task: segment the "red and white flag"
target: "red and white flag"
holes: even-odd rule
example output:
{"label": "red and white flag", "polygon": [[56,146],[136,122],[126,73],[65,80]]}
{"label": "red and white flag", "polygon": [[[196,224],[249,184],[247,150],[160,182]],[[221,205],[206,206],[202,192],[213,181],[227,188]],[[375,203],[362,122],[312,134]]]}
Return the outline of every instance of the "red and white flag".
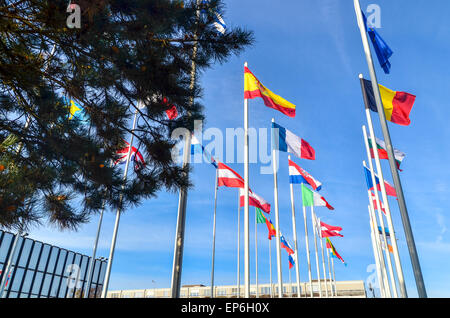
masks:
{"label": "red and white flag", "polygon": [[342,231],[342,229],[341,227],[333,226],[320,222],[321,230],[321,237],[325,238],[330,237],[338,236],[341,237],[345,237],[339,233]]}
{"label": "red and white flag", "polygon": [[244,179],[237,173],[232,169],[226,165],[220,162],[218,164],[218,184],[219,188],[221,186],[237,188],[244,188]]}
{"label": "red and white flag", "polygon": [[[270,213],[271,205],[261,197],[254,193],[250,191],[249,192],[249,206],[251,206],[259,208],[263,211],[267,213]],[[240,203],[240,207],[244,207],[245,203],[245,190],[242,188],[239,189]]]}
{"label": "red and white flag", "polygon": [[[378,208],[376,198],[373,192],[370,192],[373,203],[374,209],[377,210],[378,210]],[[381,207],[381,211],[386,215],[386,212],[385,207],[383,203],[380,198]]]}
{"label": "red and white flag", "polygon": [[[118,158],[114,163],[114,165],[121,164],[125,163],[127,160],[127,158],[129,150],[129,143],[125,141],[124,142],[126,143],[127,147],[124,148],[117,151],[116,154]],[[136,160],[140,162],[141,164],[145,165],[145,162],[143,157],[141,153],[133,146],[131,147],[130,162],[136,156]]]}

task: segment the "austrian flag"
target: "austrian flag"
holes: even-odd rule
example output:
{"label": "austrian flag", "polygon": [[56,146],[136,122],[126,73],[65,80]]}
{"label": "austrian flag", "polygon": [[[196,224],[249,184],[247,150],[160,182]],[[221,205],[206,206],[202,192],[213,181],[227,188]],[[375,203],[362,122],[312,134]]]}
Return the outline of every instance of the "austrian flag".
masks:
{"label": "austrian flag", "polygon": [[220,162],[218,164],[218,184],[219,188],[221,186],[237,188],[244,188],[244,179],[237,173],[232,169],[226,165]]}
{"label": "austrian flag", "polygon": [[[250,191],[249,192],[249,205],[258,208],[267,213],[270,213],[271,205],[261,197],[254,193]],[[244,207],[245,203],[245,190],[242,188],[239,189],[240,203],[240,207]]]}
{"label": "austrian flag", "polygon": [[334,236],[345,237],[339,233],[342,231],[342,229],[341,227],[333,226],[320,222],[321,230],[321,237],[323,238],[334,237]]}

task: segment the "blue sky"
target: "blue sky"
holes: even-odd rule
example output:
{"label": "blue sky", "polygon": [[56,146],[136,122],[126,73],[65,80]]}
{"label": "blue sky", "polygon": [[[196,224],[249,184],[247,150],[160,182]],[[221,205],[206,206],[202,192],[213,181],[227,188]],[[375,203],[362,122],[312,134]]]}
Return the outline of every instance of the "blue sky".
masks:
{"label": "blue sky", "polygon": [[[324,208],[317,208],[315,213],[327,223],[343,227],[344,238],[334,240],[336,248],[348,263],[347,268],[336,262],[336,276],[338,280],[367,280],[367,267],[374,262],[369,232],[367,191],[361,164],[366,157],[361,128],[365,121],[358,73],[369,77],[352,1],[332,0],[303,1],[293,0],[275,1],[265,0],[228,1],[224,19],[229,26],[242,26],[255,32],[256,44],[242,54],[201,74],[206,118],[205,128],[215,127],[222,129],[243,127],[243,63],[248,60],[249,67],[268,88],[297,105],[297,115],[294,120],[264,106],[261,100],[250,101],[250,127],[269,128],[272,116],[280,124],[307,140],[316,150],[317,161],[294,160],[324,184],[322,193],[336,210],[331,212]],[[401,177],[428,294],[433,297],[449,297],[450,272],[446,266],[450,261],[450,243],[445,239],[449,222],[445,209],[449,206],[450,172],[446,167],[450,159],[450,151],[447,147],[450,132],[448,102],[450,98],[449,65],[450,45],[448,40],[450,3],[446,0],[425,1],[377,0],[381,9],[382,29],[378,31],[394,51],[391,74],[385,75],[376,61],[377,72],[380,83],[394,90],[410,92],[418,97],[411,115],[412,124],[408,127],[389,124],[393,145],[407,154]],[[170,287],[178,194],[162,191],[157,198],[125,213],[121,221],[109,290]],[[210,284],[212,221],[215,170],[208,164],[195,164],[192,176],[195,187],[189,191],[182,284]],[[216,284],[236,284],[237,209],[237,189],[219,189],[217,215]],[[52,228],[39,228],[31,232],[31,237],[71,249],[90,254],[97,226],[97,216],[75,233],[58,231]],[[279,185],[280,223],[284,235],[293,245],[288,176],[287,153],[280,155]],[[398,207],[395,200],[390,200],[409,296],[417,296],[415,285]],[[273,176],[259,174],[259,164],[250,166],[250,183],[253,190],[273,204]],[[259,281],[267,284],[269,267],[267,230],[264,224],[258,227],[259,267]],[[301,281],[306,281],[307,275],[304,234],[301,210],[300,189],[295,187]],[[107,211],[98,256],[108,256],[115,215],[115,211]],[[250,223],[252,274],[254,283],[254,224]],[[288,280],[287,254],[283,251],[283,279]],[[382,164],[387,181],[393,180],[386,160]],[[377,137],[382,137],[377,116],[373,116]],[[244,172],[243,164],[229,164],[240,174]],[[362,9],[374,2],[361,0]],[[252,208],[249,219],[255,218]],[[273,266],[277,262],[273,252]]]}

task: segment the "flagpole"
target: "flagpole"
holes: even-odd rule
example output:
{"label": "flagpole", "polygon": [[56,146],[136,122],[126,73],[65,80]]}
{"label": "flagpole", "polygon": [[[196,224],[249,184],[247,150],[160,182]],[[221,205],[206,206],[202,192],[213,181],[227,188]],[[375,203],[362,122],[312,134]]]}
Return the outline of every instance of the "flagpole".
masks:
{"label": "flagpole", "polygon": [[257,228],[257,223],[258,225],[257,218],[257,212],[255,207],[255,265],[256,283],[256,298],[259,298],[258,278],[258,245]]}
{"label": "flagpole", "polygon": [[216,169],[215,182],[214,206],[213,223],[213,239],[212,256],[212,260],[211,281],[211,298],[214,298],[214,285],[215,265],[215,248],[216,228],[216,213],[217,203],[218,183],[218,169]]}
{"label": "flagpole", "polygon": [[[113,234],[110,250],[103,287],[101,298],[106,298],[109,285],[110,276],[111,272],[112,264],[114,256],[117,237],[120,220],[121,212],[120,206],[116,213],[116,217]],[[127,175],[130,161],[133,144],[134,136],[134,131],[136,127],[137,122],[137,118],[139,106],[136,109],[134,116],[133,123],[131,131],[131,135],[127,157],[123,178],[124,182],[127,178]],[[121,205],[123,196],[122,193],[119,198],[119,202]],[[124,186],[121,187],[124,189]]]}
{"label": "flagpole", "polygon": [[318,252],[317,239],[316,228],[315,215],[313,206],[311,206],[311,213],[312,223],[314,238],[315,247],[316,267],[318,280],[319,292],[320,298],[322,298],[322,292],[320,274],[320,270]]}
{"label": "flagpole", "polygon": [[[374,188],[376,202],[378,207],[378,217],[380,224],[382,228],[382,236],[386,247],[387,245],[387,236],[385,230],[385,226],[384,219],[382,215],[382,205],[379,197],[378,190]],[[369,167],[371,174],[372,183],[374,184],[374,187],[376,187],[376,181],[374,173],[373,164],[370,151],[367,134],[365,125],[363,127],[363,133],[367,155],[368,157]],[[398,294],[397,289],[393,268],[389,251],[386,254],[390,278],[391,280],[391,285],[394,298],[398,298]],[[372,201],[372,197],[369,189],[368,193],[369,197],[369,201]],[[374,152],[377,152],[377,148],[373,148],[372,148]],[[373,147],[373,141],[371,146]],[[374,141],[373,138],[370,140]],[[385,265],[383,261],[383,266]],[[376,145],[376,138],[375,143]]]}
{"label": "flagpole", "polygon": [[[377,149],[376,143],[376,139],[375,135],[372,121],[368,104],[367,94],[365,88],[362,74],[359,75],[365,105],[365,109],[369,132],[371,139],[375,159],[376,169],[377,170],[380,183],[380,187],[383,201],[385,205],[386,217],[393,242],[394,259],[401,295],[403,298],[407,297],[407,292],[403,274],[403,270],[399,253],[392,217],[388,200],[385,187],[385,183],[378,151],[374,151]],[[381,209],[381,201],[378,197],[378,203]],[[378,196],[378,191],[374,191],[376,196]],[[373,184],[376,188],[376,179]],[[374,170],[372,169],[372,170],[374,174]]]}
{"label": "flagpole", "polygon": [[[295,266],[297,282],[297,298],[301,297],[300,281],[300,277],[298,255],[297,233],[296,224],[295,210],[294,197],[293,185],[291,182],[290,185],[291,207],[292,213],[293,237],[294,238],[295,258]],[[288,159],[291,160],[291,156],[289,154]]]}
{"label": "flagpole", "polygon": [[[312,279],[311,264],[310,258],[309,241],[308,234],[307,217],[306,208],[303,204],[303,213],[304,219],[305,233],[306,251],[308,267],[309,282],[310,290],[310,297],[312,298],[314,297],[313,294]],[[306,296],[307,294],[305,290],[305,297],[308,297]]]}
{"label": "flagpole", "polygon": [[14,239],[10,254],[6,263],[6,267],[2,270],[3,274],[2,281],[1,279],[0,294],[0,298],[3,298],[3,295],[8,277],[9,272],[10,272],[13,261],[17,247],[19,238],[22,236],[22,232],[21,228],[20,228]]}
{"label": "flagpole", "polygon": [[[241,294],[240,289],[241,284],[240,283],[240,218],[241,220],[240,213],[240,202],[238,205],[238,227],[237,236],[238,234],[237,241],[237,298],[240,298]],[[240,201],[240,196],[238,191],[238,196]]]}
{"label": "flagpole", "polygon": [[333,276],[333,281],[335,297],[337,297],[338,296],[336,282],[335,271],[334,262],[334,258],[332,257],[330,257],[332,266]]}
{"label": "flagpole", "polygon": [[330,297],[329,296],[328,289],[328,284],[326,272],[325,259],[324,255],[323,240],[321,234],[320,221],[320,219],[318,219],[319,223],[318,221],[317,227],[318,235],[320,243],[322,258],[322,264],[324,276],[325,284],[325,290],[326,298]]}
{"label": "flagpole", "polygon": [[[275,144],[275,134],[272,127],[272,162],[273,166],[274,186],[274,202],[275,208],[276,230],[276,240],[277,262],[278,284],[279,298],[283,298],[283,284],[282,280],[281,259],[280,236],[279,214],[278,201],[278,197],[277,174],[277,170],[278,166],[276,158],[276,150],[274,146]],[[274,119],[272,117],[272,123],[274,123]]]}
{"label": "flagpole", "polygon": [[[245,298],[250,298],[250,250],[249,227],[249,137],[248,130],[249,120],[248,103],[248,99],[244,98],[244,190],[245,194],[244,207],[244,255],[245,253],[244,262],[244,294]],[[247,67],[249,63],[245,62],[245,67]]]}
{"label": "flagpole", "polygon": [[292,290],[292,284],[291,273],[291,269],[289,269],[289,291],[290,297],[291,299],[293,295]]}
{"label": "flagpole", "polygon": [[[390,168],[397,194],[398,203],[402,220],[403,226],[408,247],[418,292],[420,298],[426,298],[427,294],[424,282],[416,247],[404,196],[401,182],[397,168],[394,152],[386,119],[380,93],[376,74],[373,62],[360,6],[359,0],[354,0],[356,14],[363,44],[373,88],[385,144],[389,159]],[[407,297],[407,292],[402,270],[401,270],[400,277],[401,275],[400,287],[403,297]],[[394,242],[394,237],[391,238]]]}
{"label": "flagpole", "polygon": [[[172,270],[171,289],[171,298],[180,298],[181,280],[184,245],[185,225],[187,201],[187,191],[188,189],[184,187],[180,189],[177,217],[176,233],[174,245],[174,254]],[[194,35],[194,42],[191,61],[190,87],[191,95],[189,102],[189,106],[194,105],[194,92],[196,77],[196,62],[198,47],[198,27],[200,19],[200,8],[201,0],[197,0],[196,21],[197,26]],[[189,166],[191,150],[191,132],[188,131],[185,136],[185,142],[183,158],[183,169],[188,170]],[[186,171],[186,177],[188,177],[188,173]],[[187,114],[190,118],[190,113]]]}
{"label": "flagpole", "polygon": [[273,291],[272,274],[272,257],[271,246],[271,242],[272,240],[270,238],[269,243],[269,266],[270,284],[270,298],[273,298]]}
{"label": "flagpole", "polygon": [[[333,284],[333,278],[331,272],[330,255],[329,250],[330,249],[326,248],[327,259],[328,271],[330,279],[329,282],[329,288],[331,292],[331,296],[334,297],[335,295],[332,284]],[[326,244],[325,245],[326,247]]]}
{"label": "flagpole", "polygon": [[368,206],[368,208],[370,220],[371,238],[374,256],[377,273],[378,280],[380,288],[381,297],[386,299],[386,290],[384,284],[384,280],[382,276],[378,249],[377,244],[375,240],[374,229],[372,218],[372,215],[370,206]]}
{"label": "flagpole", "polygon": [[389,298],[392,298],[391,289],[390,291],[389,285],[389,281],[385,264],[385,259],[381,243],[380,238],[378,234],[378,225],[374,210],[373,201],[372,203],[371,199],[369,194],[369,209],[371,220],[371,224],[373,224],[374,230],[374,237],[379,257],[379,264],[382,276],[384,288],[385,290],[385,296]]}
{"label": "flagpole", "polygon": [[98,226],[95,240],[94,245],[93,252],[92,256],[90,260],[88,272],[88,279],[87,284],[85,289],[85,293],[84,298],[89,298],[90,287],[92,280],[94,266],[98,244],[99,239],[102,225],[105,206],[106,201],[104,200],[103,199],[102,206],[102,207],[98,223]]}

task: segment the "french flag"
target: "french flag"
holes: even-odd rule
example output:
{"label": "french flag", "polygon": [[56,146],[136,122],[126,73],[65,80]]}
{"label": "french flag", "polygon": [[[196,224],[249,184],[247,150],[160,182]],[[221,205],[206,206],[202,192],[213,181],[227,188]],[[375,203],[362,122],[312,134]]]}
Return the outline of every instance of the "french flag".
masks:
{"label": "french flag", "polygon": [[272,127],[273,139],[275,144],[274,147],[279,151],[291,153],[298,157],[298,158],[310,160],[315,160],[315,150],[303,139],[297,136],[288,130],[281,126],[273,122]]}
{"label": "french flag", "polygon": [[[261,197],[257,195],[257,194],[250,191],[249,192],[249,205],[255,207],[256,207],[269,214],[271,209],[271,205]],[[245,190],[242,188],[239,189],[240,201],[240,207],[244,207],[245,203]]]}
{"label": "french flag", "polygon": [[244,188],[245,184],[244,183],[244,179],[237,173],[232,169],[226,165],[220,162],[218,164],[218,187],[222,186],[236,188]]}
{"label": "french flag", "polygon": [[320,191],[322,187],[322,183],[321,183],[313,178],[310,174],[303,169],[294,162],[290,160],[289,161],[289,173],[290,183],[293,184],[304,184],[302,183],[308,184],[316,191]]}

